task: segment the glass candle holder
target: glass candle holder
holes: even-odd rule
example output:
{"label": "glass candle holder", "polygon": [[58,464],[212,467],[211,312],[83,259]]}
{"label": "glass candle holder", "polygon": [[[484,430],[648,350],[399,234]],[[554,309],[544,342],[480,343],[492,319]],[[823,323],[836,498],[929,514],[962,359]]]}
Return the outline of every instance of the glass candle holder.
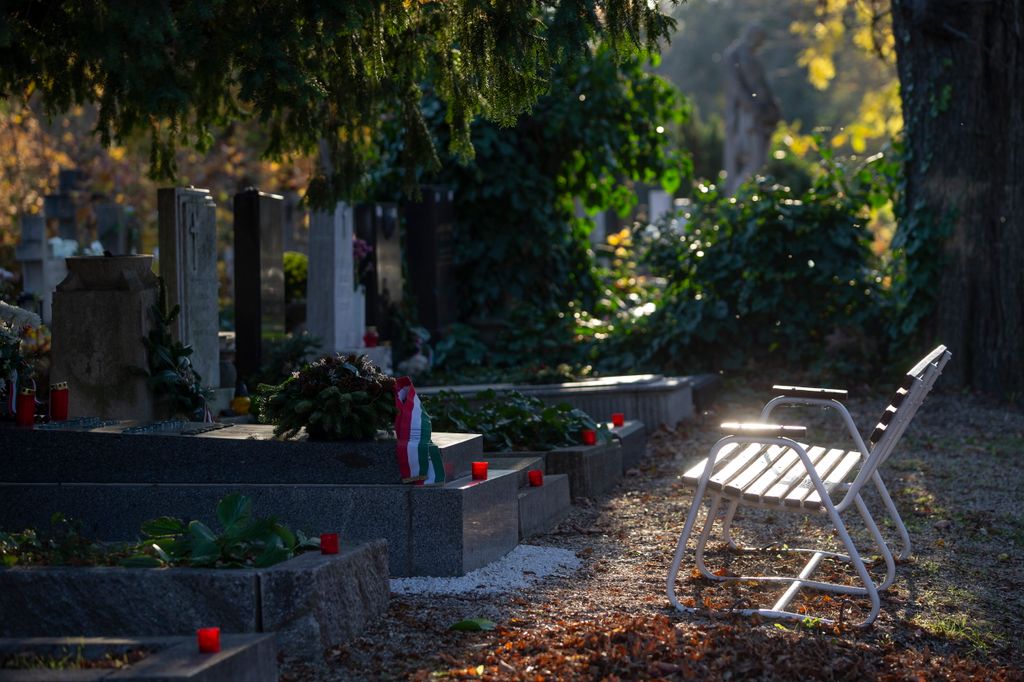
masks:
{"label": "glass candle holder", "polygon": [[220,635],[220,631],[219,627],[209,627],[207,628],[201,628],[197,630],[197,636],[198,648],[200,653],[215,653],[221,651]]}
{"label": "glass candle holder", "polygon": [[531,487],[539,487],[543,485],[543,471],[539,470],[530,470],[528,473],[528,480]]}
{"label": "glass candle holder", "polygon": [[619,427],[623,426],[625,421],[625,417],[624,413],[618,412],[611,414],[611,420],[614,427]]}
{"label": "glass candle holder", "polygon": [[488,462],[484,461],[471,463],[472,480],[487,480],[488,476]]}
{"label": "glass candle holder", "polygon": [[597,441],[596,431],[589,429],[585,429],[581,431],[581,437],[584,444],[590,446],[595,445]]}
{"label": "glass candle holder", "polygon": [[320,546],[322,554],[339,554],[339,533],[325,533],[320,535]]}
{"label": "glass candle holder", "polygon": [[50,385],[49,402],[50,419],[53,421],[64,421],[68,419],[69,411],[69,390],[67,382],[61,382]]}
{"label": "glass candle holder", "polygon": [[35,409],[35,390],[26,388],[19,391],[16,401],[16,424],[20,427],[25,427],[30,428],[34,425]]}

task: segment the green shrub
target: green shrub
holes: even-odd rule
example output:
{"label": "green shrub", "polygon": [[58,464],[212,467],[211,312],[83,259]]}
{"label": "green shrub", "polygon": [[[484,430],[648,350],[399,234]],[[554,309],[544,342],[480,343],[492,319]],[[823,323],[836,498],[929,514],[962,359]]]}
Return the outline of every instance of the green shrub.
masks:
{"label": "green shrub", "polygon": [[286,304],[305,300],[308,275],[308,257],[303,253],[292,251],[284,251],[283,256],[283,263],[285,278],[285,298]]}
{"label": "green shrub", "polygon": [[451,391],[443,391],[436,396],[423,398],[424,407],[431,417],[434,430],[483,434],[485,450],[494,452],[515,450],[542,451],[579,444],[581,429],[592,429],[598,432],[599,440],[606,441],[609,437],[606,426],[600,427],[585,413],[566,404],[550,406],[536,398],[525,396],[515,391],[498,393],[490,389],[473,397],[474,407],[459,394]]}
{"label": "green shrub", "polygon": [[609,319],[606,311],[597,311],[604,325],[591,325],[609,338],[604,342],[594,337],[591,351],[604,371],[618,364],[630,366],[678,367],[681,359],[696,358],[705,365],[737,365],[741,360],[780,353],[791,363],[819,359],[826,347],[855,338],[860,346],[853,354],[864,360],[872,356],[869,339],[879,323],[883,290],[867,224],[867,208],[886,199],[877,191],[869,168],[850,173],[825,158],[826,172],[803,194],[762,179],[742,186],[734,198],[721,195],[714,186],[700,186],[690,215],[665,220],[636,233],[643,266],[663,284],[650,288],[631,310],[621,311],[616,319]]}
{"label": "green shrub", "polygon": [[256,397],[257,412],[262,422],[275,424],[275,435],[289,439],[304,429],[312,440],[366,440],[374,438],[379,430],[392,430],[397,412],[393,393],[394,379],[384,374],[365,356],[335,354],[324,356],[305,366],[279,385],[260,385]]}

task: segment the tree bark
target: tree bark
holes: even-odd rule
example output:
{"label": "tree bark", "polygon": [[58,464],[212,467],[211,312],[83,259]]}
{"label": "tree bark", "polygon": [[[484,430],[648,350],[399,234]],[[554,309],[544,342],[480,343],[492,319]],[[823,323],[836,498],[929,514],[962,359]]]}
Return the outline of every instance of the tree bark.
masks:
{"label": "tree bark", "polygon": [[[954,354],[946,370],[960,384],[1005,397],[1024,391],[1024,50],[1024,12],[1020,0],[893,0],[893,22],[908,155],[905,164],[905,206],[901,228],[918,231],[918,236],[939,240],[935,249],[908,253],[908,258],[921,258],[924,252],[940,259],[937,266],[935,332]],[[938,226],[948,228],[940,237]]]}

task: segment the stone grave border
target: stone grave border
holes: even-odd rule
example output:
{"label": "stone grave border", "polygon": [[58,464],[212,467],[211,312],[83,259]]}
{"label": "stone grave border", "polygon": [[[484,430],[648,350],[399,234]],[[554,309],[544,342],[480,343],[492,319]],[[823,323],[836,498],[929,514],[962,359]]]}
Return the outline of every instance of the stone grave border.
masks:
{"label": "stone grave border", "polygon": [[324,650],[359,635],[366,625],[387,611],[390,596],[387,543],[380,539],[327,556],[312,551],[268,568],[217,569],[197,568],[34,567],[0,568],[0,614],[19,614],[15,617],[0,618],[0,637],[40,637],[58,634],[121,637],[186,635],[201,627],[217,626],[225,633],[277,632],[277,646],[285,654],[318,661]]}
{"label": "stone grave border", "polygon": [[153,653],[134,664],[120,669],[46,669],[0,670],[0,682],[90,682],[94,680],[115,680],[125,682],[140,680],[188,680],[192,682],[215,682],[221,680],[246,680],[250,682],[276,682],[278,674],[273,634],[221,634],[221,652],[206,654],[199,653],[195,636],[107,638],[70,637],[10,638],[0,639],[0,656],[25,652],[58,656],[81,651],[83,656],[90,657],[111,651],[122,652],[141,647],[153,649]]}
{"label": "stone grave border", "polygon": [[671,428],[681,421],[693,418],[695,414],[693,392],[694,377],[667,377],[660,375],[625,375],[557,384],[486,384],[433,387],[416,387],[420,396],[431,396],[443,391],[453,391],[469,399],[482,391],[492,389],[500,393],[515,390],[527,396],[536,397],[549,404],[566,403],[585,412],[597,421],[607,420],[613,412],[623,412],[628,419],[642,421],[649,433],[663,425]]}

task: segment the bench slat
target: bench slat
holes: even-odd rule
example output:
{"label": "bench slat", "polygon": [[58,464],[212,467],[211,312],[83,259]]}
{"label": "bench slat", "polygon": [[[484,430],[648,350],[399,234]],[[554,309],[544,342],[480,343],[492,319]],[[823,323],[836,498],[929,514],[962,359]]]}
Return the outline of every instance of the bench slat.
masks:
{"label": "bench slat", "polygon": [[[847,451],[842,457],[837,465],[830,471],[828,475],[822,477],[823,484],[827,492],[830,493],[836,488],[844,482],[847,476],[861,461],[861,454],[857,451]],[[822,501],[817,491],[813,489],[803,502],[803,506],[807,507],[816,508],[820,506]]]}
{"label": "bench slat", "polygon": [[[691,485],[697,485],[700,477],[703,473],[706,466],[707,458],[705,457],[685,472],[683,476],[683,481]],[[715,470],[720,470],[731,460],[739,446],[737,443],[728,443],[719,453],[715,465]]]}
{"label": "bench slat", "polygon": [[754,501],[760,500],[763,494],[785,475],[795,464],[800,462],[799,454],[792,448],[786,448],[785,452],[766,470],[742,490],[742,496],[746,499]]}
{"label": "bench slat", "polygon": [[728,481],[723,481],[724,491],[738,495],[759,476],[776,462],[788,448],[780,445],[770,445],[748,461],[746,466]]}
{"label": "bench slat", "polygon": [[768,448],[765,444],[753,443],[737,451],[725,466],[719,469],[716,465],[716,471],[709,482],[709,487],[715,490],[722,490],[729,481],[741,472],[764,451]]}
{"label": "bench slat", "polygon": [[[796,461],[788,471],[770,488],[762,494],[762,501],[768,502],[782,503],[784,499],[796,485],[805,479],[809,480],[807,473],[802,461],[797,457]],[[828,449],[824,447],[814,446],[807,450],[808,455],[817,470]]]}
{"label": "bench slat", "polygon": [[[810,493],[815,492],[813,484],[809,476],[804,476],[801,481],[788,492],[783,501],[786,506],[799,507],[803,505],[804,501]],[[817,462],[815,467],[821,477],[826,478],[847,451],[833,448],[825,452]]]}

